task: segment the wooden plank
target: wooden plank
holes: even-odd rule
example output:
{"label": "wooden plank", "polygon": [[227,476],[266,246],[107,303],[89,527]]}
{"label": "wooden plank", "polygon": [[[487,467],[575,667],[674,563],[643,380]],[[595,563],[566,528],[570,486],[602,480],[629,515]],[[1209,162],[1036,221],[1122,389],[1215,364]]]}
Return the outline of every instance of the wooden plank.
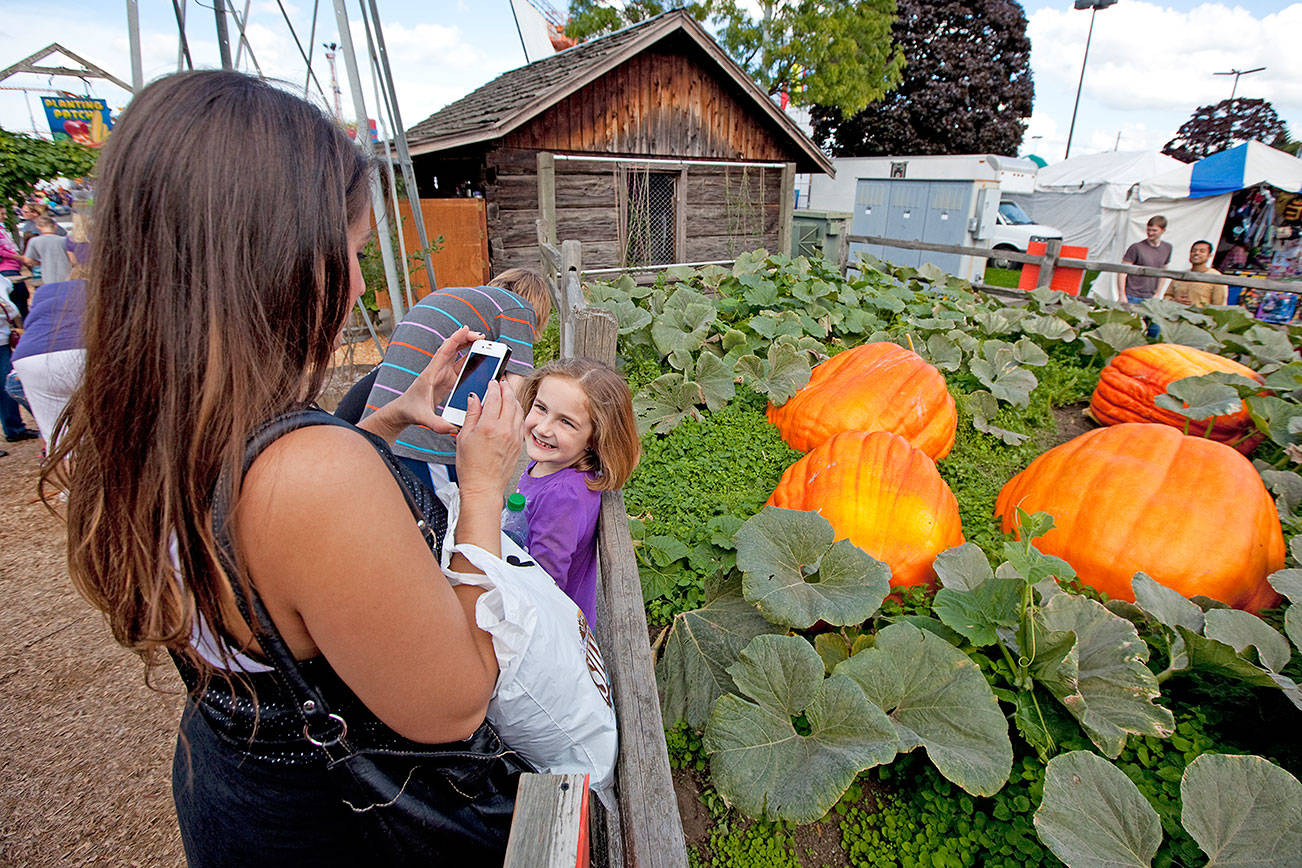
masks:
{"label": "wooden plank", "polygon": [[586,775],[574,774],[552,775],[527,773],[520,776],[511,828],[502,868],[573,868],[586,862],[588,844],[584,820],[589,806],[589,793]]}
{"label": "wooden plank", "polygon": [[[771,252],[776,252],[777,235],[763,236],[745,235],[695,236],[688,234],[685,261],[710,261],[736,258],[740,253],[747,253],[763,247]],[[594,262],[591,267],[597,267]]]}
{"label": "wooden plank", "polygon": [[678,262],[686,261],[685,258],[687,250],[687,212],[686,193],[688,168],[684,167],[679,173],[674,185],[675,199],[674,207],[675,225],[675,235],[673,261]]}
{"label": "wooden plank", "polygon": [[1037,283],[1037,288],[1050,288],[1056,267],[1057,260],[1062,246],[1062,239],[1051,239],[1046,244],[1046,249],[1040,264]]}
{"label": "wooden plank", "polygon": [[548,241],[553,244],[557,243],[556,226],[555,178],[555,156],[547,152],[538,152],[536,156],[538,192],[538,219],[542,220]]}
{"label": "wooden plank", "polygon": [[487,200],[509,210],[518,209],[531,209],[536,207],[538,201],[537,178],[536,173],[527,175],[499,175],[495,183],[486,186],[485,194]]}
{"label": "wooden plank", "polygon": [[558,238],[582,239],[585,243],[589,241],[614,241],[618,239],[617,210],[613,203],[603,207],[557,209],[555,232]]}
{"label": "wooden plank", "polygon": [[[621,749],[617,765],[625,863],[643,868],[687,868],[685,841],[669,768],[640,585],[622,492],[607,492],[602,497],[599,552],[601,583],[597,606],[597,632],[611,678],[621,739]],[[591,354],[595,348],[580,345],[577,350]]]}
{"label": "wooden plank", "polygon": [[[1242,276],[1144,267],[1098,260],[1064,258],[1057,259],[1057,267],[1110,272],[1230,285],[1302,294],[1302,289],[1296,282],[1292,282]],[[844,235],[845,243],[860,243],[895,247],[901,249],[922,250],[990,258],[999,258],[1017,262],[1041,265],[1043,256],[1003,250],[995,251],[990,248],[936,244],[928,242],[894,239],[877,236]]]}
{"label": "wooden plank", "polygon": [[[493,224],[489,226],[490,237],[499,239],[505,247],[532,246],[536,247],[538,237],[537,222],[542,217],[536,209],[511,211],[501,210]],[[548,227],[550,241],[554,238],[554,224]]]}
{"label": "wooden plank", "polygon": [[[615,164],[605,163],[600,173],[586,174],[558,174],[556,186],[556,206],[559,212],[564,209],[613,208],[617,207],[617,199],[615,187]],[[559,165],[564,165],[567,161],[562,161]]]}
{"label": "wooden plank", "polygon": [[[686,233],[689,237],[724,234],[731,228],[737,229],[738,234],[746,234],[747,229],[752,230],[752,234],[772,235],[776,244],[779,238],[781,219],[780,211],[776,204],[752,210],[748,209],[743,213],[734,215],[732,210],[723,205],[698,205],[690,203],[686,216]],[[743,217],[741,228],[729,226],[729,218],[738,216]]]}

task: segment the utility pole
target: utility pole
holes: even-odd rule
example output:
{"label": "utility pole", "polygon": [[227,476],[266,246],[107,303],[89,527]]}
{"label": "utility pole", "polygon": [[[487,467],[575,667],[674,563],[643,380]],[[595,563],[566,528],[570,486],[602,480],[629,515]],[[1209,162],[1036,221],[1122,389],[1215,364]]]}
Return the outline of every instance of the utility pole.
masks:
{"label": "utility pole", "polygon": [[1224,72],[1214,72],[1213,75],[1227,76],[1234,75],[1234,82],[1230,99],[1231,104],[1235,97],[1240,77],[1246,75],[1264,71],[1267,67],[1258,67],[1252,69],[1244,70],[1234,69]]}
{"label": "utility pole", "polygon": [[1091,12],[1090,22],[1080,76],[1064,156],[1064,160],[1069,157],[1070,151],[1083,83],[1096,12],[1115,4],[1117,0],[1075,0],[1074,8],[1079,10],[1089,8]]}

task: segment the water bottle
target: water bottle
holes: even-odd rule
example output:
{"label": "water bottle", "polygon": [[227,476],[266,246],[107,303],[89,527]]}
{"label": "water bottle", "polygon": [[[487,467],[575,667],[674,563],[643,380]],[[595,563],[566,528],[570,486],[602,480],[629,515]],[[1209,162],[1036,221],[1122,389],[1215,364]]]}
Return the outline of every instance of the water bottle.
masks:
{"label": "water bottle", "polygon": [[503,532],[522,548],[527,550],[528,532],[528,519],[525,511],[526,499],[522,493],[515,492],[508,497],[502,513],[501,522]]}

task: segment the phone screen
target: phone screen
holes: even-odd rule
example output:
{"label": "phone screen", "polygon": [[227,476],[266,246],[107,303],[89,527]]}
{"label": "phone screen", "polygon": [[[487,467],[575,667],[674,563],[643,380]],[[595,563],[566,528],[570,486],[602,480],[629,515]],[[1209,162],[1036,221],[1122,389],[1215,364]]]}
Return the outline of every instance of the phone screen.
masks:
{"label": "phone screen", "polygon": [[464,411],[467,409],[469,396],[473,394],[482,402],[488,385],[494,378],[499,366],[499,357],[478,353],[470,353],[460,379],[449,400],[448,406]]}

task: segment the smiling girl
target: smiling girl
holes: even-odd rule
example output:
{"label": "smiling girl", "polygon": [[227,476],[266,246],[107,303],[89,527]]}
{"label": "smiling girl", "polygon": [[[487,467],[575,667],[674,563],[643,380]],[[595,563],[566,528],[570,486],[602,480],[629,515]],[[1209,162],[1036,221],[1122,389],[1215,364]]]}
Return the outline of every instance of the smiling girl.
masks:
{"label": "smiling girl", "polygon": [[531,462],[517,488],[525,497],[529,531],[527,549],[582,611],[589,623],[593,622],[596,576],[596,528],[601,492],[619,490],[630,477],[641,455],[630,391],[620,374],[606,365],[588,358],[556,360],[537,371],[524,385],[520,403],[527,408],[525,446]]}

